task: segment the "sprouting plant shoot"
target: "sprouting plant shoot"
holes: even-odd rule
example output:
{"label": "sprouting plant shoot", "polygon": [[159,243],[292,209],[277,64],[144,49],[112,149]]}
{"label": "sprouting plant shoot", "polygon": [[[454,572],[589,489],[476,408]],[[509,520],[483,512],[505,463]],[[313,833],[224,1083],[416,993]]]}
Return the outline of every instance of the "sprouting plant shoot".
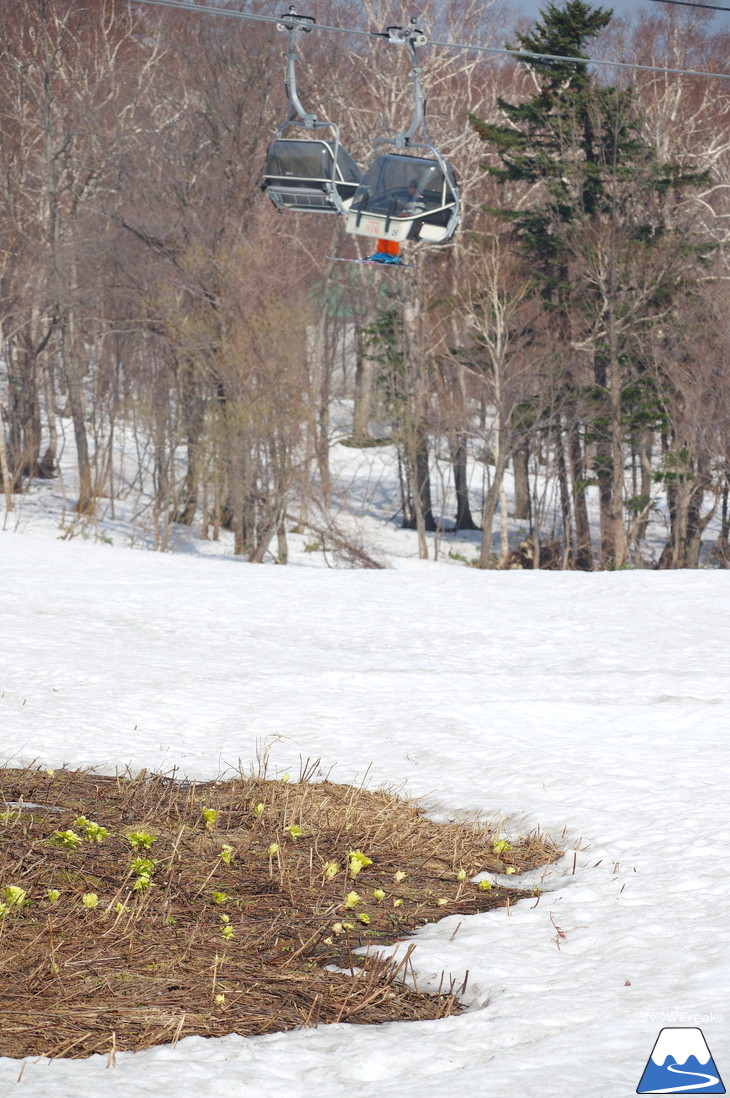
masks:
{"label": "sprouting plant shoot", "polygon": [[253,815],[254,813],[255,818],[259,818],[264,811],[264,804],[260,802],[255,805],[253,811]]}
{"label": "sprouting plant shoot", "polygon": [[150,876],[153,874],[156,864],[155,860],[144,857],[136,857],[132,860],[131,867],[132,871],[139,875]]}
{"label": "sprouting plant shoot", "polygon": [[362,869],[372,864],[372,860],[366,856],[361,850],[349,851],[348,857],[349,859],[349,873],[352,878],[356,877]]}
{"label": "sprouting plant shoot", "polygon": [[373,896],[377,903],[381,903],[385,897],[385,892],[381,889],[377,889],[373,890]]}
{"label": "sprouting plant shoot", "polygon": [[336,861],[327,861],[323,866],[322,871],[324,879],[332,881],[339,871],[340,867]]}
{"label": "sprouting plant shoot", "polygon": [[229,866],[232,864],[234,856],[234,848],[227,844],[224,844],[219,854],[220,859],[222,860],[224,864]]}
{"label": "sprouting plant shoot", "polygon": [[49,840],[52,844],[69,850],[81,845],[83,841],[81,837],[72,830],[65,830],[63,831],[57,830]]}
{"label": "sprouting plant shoot", "polygon": [[27,892],[19,886],[7,886],[4,890],[3,894],[5,902],[9,909],[19,909],[23,907],[26,901]]}
{"label": "sprouting plant shoot", "polygon": [[511,845],[506,839],[494,839],[493,848],[494,853],[500,855],[507,852],[511,849]]}
{"label": "sprouting plant shoot", "polygon": [[48,889],[47,893],[47,897],[49,902],[53,903],[57,902],[60,898],[60,891],[56,889]]}
{"label": "sprouting plant shoot", "polygon": [[132,887],[134,891],[144,892],[149,889],[152,883],[151,877],[147,874],[140,874],[134,882]]}
{"label": "sprouting plant shoot", "polygon": [[221,935],[227,940],[231,940],[234,936],[234,928],[229,924],[224,924],[221,929]]}
{"label": "sprouting plant shoot", "polygon": [[99,900],[97,893],[86,893],[82,895],[82,905],[88,910],[94,909],[98,906]]}
{"label": "sprouting plant shoot", "polygon": [[146,831],[138,831],[136,832],[129,833],[127,837],[132,846],[136,849],[142,848],[149,849],[155,841],[154,837],[149,835]]}
{"label": "sprouting plant shoot", "polygon": [[491,890],[492,886],[492,881],[488,878],[484,878],[479,881],[477,886],[480,891],[486,891]]}
{"label": "sprouting plant shoot", "polygon": [[291,824],[286,829],[289,834],[291,839],[296,839],[302,836],[303,832],[302,828],[296,824]]}
{"label": "sprouting plant shoot", "polygon": [[360,901],[360,896],[353,890],[348,893],[345,898],[344,902],[344,906],[349,909],[354,908]]}
{"label": "sprouting plant shoot", "polygon": [[269,858],[273,858],[278,853],[279,847],[278,843],[273,842],[275,843],[271,843],[267,851]]}
{"label": "sprouting plant shoot", "polygon": [[394,879],[398,884],[405,879],[407,875],[405,872],[398,870],[394,875]]}
{"label": "sprouting plant shoot", "polygon": [[370,921],[370,918],[368,914],[363,912],[357,914],[357,920],[364,925],[369,925]]}
{"label": "sprouting plant shoot", "polygon": [[206,830],[213,830],[217,821],[218,813],[215,809],[209,808],[202,808],[202,814],[205,824]]}
{"label": "sprouting plant shoot", "polygon": [[212,891],[211,896],[212,902],[217,905],[222,905],[228,901],[228,896],[225,892],[217,891]]}
{"label": "sprouting plant shoot", "polygon": [[458,881],[461,882],[465,881],[467,877],[467,873],[465,869],[462,868],[458,870],[456,876]]}

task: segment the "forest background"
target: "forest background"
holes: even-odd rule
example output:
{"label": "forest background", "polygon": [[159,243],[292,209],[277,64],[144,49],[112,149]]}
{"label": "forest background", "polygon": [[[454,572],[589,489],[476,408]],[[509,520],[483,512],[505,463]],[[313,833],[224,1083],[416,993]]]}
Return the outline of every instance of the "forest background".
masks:
{"label": "forest background", "polygon": [[[580,568],[729,566],[730,560],[730,336],[725,299],[730,176],[730,82],[722,79],[655,71],[515,61],[506,56],[423,47],[429,136],[458,169],[463,205],[463,226],[449,247],[408,246],[413,268],[392,273],[326,259],[366,254],[333,216],[279,214],[259,190],[266,148],[285,116],[283,38],[268,24],[168,10],[121,0],[6,0],[0,12],[0,469],[7,512],[30,483],[58,477],[65,436],[72,440],[79,520],[92,522],[99,508],[152,486],[148,521],[156,548],[167,548],[173,524],[194,525],[208,538],[232,529],[236,554],[256,563],[272,553],[283,564],[292,521],[348,543],[334,519],[331,456],[334,402],[352,402],[351,446],[394,445],[400,482],[399,522],[418,531],[419,552],[427,557],[429,530],[482,528],[479,565]],[[573,0],[515,28],[508,11],[469,0],[427,1],[418,10],[422,28],[433,39],[588,55],[669,68],[725,73],[730,37],[706,12],[662,5],[630,18]],[[341,125],[343,144],[364,168],[375,136],[404,129],[413,114],[407,57],[400,48],[351,36],[315,32],[300,43],[299,90],[308,109]],[[435,455],[448,454],[455,511],[437,514],[431,485]],[[378,0],[358,5],[358,28],[380,29],[413,14]],[[345,26],[342,3],[317,0],[310,11],[320,23]],[[647,529],[657,512],[666,518],[666,537],[657,552],[647,544]],[[524,542],[510,543],[508,517],[523,522]],[[278,5],[252,2],[245,9],[274,17]],[[374,563],[353,541],[350,563]],[[484,473],[476,490],[468,472],[476,464]]]}

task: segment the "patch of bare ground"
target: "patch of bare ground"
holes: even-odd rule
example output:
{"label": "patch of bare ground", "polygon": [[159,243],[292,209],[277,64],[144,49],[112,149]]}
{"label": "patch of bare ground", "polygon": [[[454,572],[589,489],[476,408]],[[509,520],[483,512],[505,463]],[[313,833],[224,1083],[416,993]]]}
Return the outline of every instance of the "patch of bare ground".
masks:
{"label": "patch of bare ground", "polygon": [[459,986],[446,980],[438,995],[420,994],[411,986],[409,951],[397,965],[377,956],[377,946],[405,939],[418,927],[450,915],[483,912],[524,897],[524,892],[498,887],[480,891],[469,879],[482,870],[520,873],[553,861],[562,851],[538,832],[510,844],[483,825],[436,824],[414,803],[385,792],[325,782],[286,782],[251,776],[200,784],[179,782],[154,774],[108,777],[77,771],[49,772],[30,768],[0,771],[0,1055],[65,1057],[143,1049],[190,1035],[259,1034],[328,1022],[370,1023],[443,1017],[459,1010]]}

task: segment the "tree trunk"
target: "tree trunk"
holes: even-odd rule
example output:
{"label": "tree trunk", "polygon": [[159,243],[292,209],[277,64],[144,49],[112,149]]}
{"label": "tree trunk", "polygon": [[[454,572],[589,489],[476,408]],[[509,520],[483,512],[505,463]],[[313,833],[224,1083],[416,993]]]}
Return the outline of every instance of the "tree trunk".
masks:
{"label": "tree trunk", "polygon": [[571,498],[568,482],[568,478],[562,425],[559,421],[556,433],[556,441],[557,463],[563,530],[564,560],[567,567],[572,568],[575,557],[573,541]]}
{"label": "tree trunk", "polygon": [[585,480],[585,465],[578,420],[573,420],[568,427],[569,443],[569,453],[572,476],[576,541],[575,569],[580,570],[591,571],[593,567],[593,555],[587,506]]}
{"label": "tree trunk", "polygon": [[365,446],[370,439],[369,428],[372,406],[372,371],[371,366],[365,355],[361,329],[359,325],[356,330],[356,356],[352,437],[354,446]]}
{"label": "tree trunk", "polygon": [[624,504],[625,488],[624,468],[622,396],[623,388],[618,349],[613,292],[611,288],[608,313],[608,329],[610,373],[611,445],[611,469],[612,473],[610,519],[613,529],[613,567],[620,568],[625,564],[628,557],[628,549],[624,516]]}
{"label": "tree trunk", "polygon": [[470,508],[467,473],[467,457],[466,438],[462,431],[456,430],[449,433],[449,442],[457,506],[455,530],[476,530],[479,526],[474,522]]}
{"label": "tree trunk", "polygon": [[515,450],[512,460],[513,464],[515,486],[514,495],[514,518],[530,522],[531,516],[531,502],[529,480],[529,443],[526,442]]}
{"label": "tree trunk", "polygon": [[94,502],[91,465],[86,427],[83,388],[84,367],[73,310],[69,309],[65,313],[60,323],[61,335],[61,358],[63,378],[66,386],[68,399],[68,408],[72,421],[76,448],[79,484],[79,495],[75,508],[78,513],[84,515],[92,515],[94,511]]}

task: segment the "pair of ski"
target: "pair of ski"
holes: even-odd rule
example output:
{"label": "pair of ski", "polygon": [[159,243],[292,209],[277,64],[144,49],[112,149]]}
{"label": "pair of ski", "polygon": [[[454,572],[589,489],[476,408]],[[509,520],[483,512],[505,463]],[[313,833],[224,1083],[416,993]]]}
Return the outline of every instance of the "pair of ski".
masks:
{"label": "pair of ski", "polygon": [[355,258],[337,257],[327,256],[329,260],[341,262],[349,262],[373,266],[386,269],[412,268],[414,264],[404,263],[399,260],[396,262],[390,262],[383,260],[379,260],[368,258],[359,259]]}

